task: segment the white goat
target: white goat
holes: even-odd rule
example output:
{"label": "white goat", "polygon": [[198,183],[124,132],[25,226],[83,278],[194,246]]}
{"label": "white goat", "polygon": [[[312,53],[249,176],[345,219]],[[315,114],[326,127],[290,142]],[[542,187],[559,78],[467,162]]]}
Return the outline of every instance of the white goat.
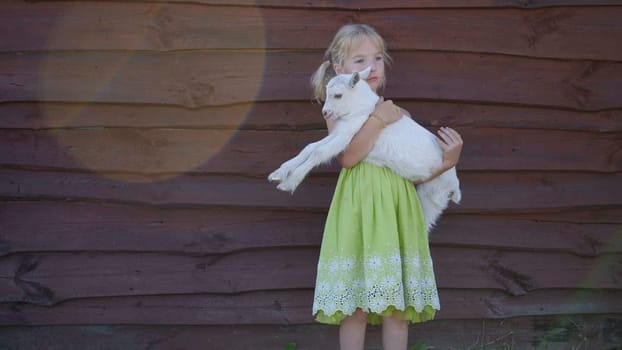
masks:
{"label": "white goat", "polygon": [[[277,189],[293,192],[313,168],[332,159],[345,149],[373,111],[379,98],[365,81],[370,72],[368,68],[361,72],[337,75],[328,82],[326,100],[322,111],[325,119],[336,119],[335,127],[328,136],[305,147],[297,156],[286,162],[268,176],[269,181],[278,182]],[[388,167],[401,176],[416,182],[428,179],[441,165],[443,152],[436,140],[436,136],[404,114],[402,118],[383,129],[373,147],[363,161],[382,167]],[[446,207],[450,199],[455,203],[459,203],[461,196],[458,178],[454,167],[439,176],[418,185],[417,189],[428,233]]]}

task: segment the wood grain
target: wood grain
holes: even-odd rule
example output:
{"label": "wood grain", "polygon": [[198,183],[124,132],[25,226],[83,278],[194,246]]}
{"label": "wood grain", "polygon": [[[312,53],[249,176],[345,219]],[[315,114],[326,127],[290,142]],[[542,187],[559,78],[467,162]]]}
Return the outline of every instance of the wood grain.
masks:
{"label": "wood grain", "polygon": [[0,230],[3,234],[0,240],[0,253],[4,255],[19,252],[52,251],[75,252],[97,251],[118,252],[162,252],[197,255],[230,253],[237,251],[262,248],[319,247],[326,213],[322,211],[267,210],[236,208],[164,208],[141,206],[106,204],[47,202],[0,202]]}
{"label": "wood grain", "polygon": [[[170,206],[200,206],[278,208],[324,210],[328,208],[336,181],[336,176],[312,176],[306,179],[293,195],[279,191],[263,177],[259,178],[235,175],[194,175],[166,174],[160,179],[132,174],[119,174],[71,173],[47,171],[14,170],[6,168],[0,174],[0,198],[9,198],[13,200],[37,200],[42,199],[116,202]],[[451,205],[448,212],[474,213],[493,212],[538,212],[571,208],[616,207],[621,205],[622,189],[619,185],[621,175],[617,173],[610,174],[561,172],[465,172],[460,174],[463,199],[459,206]]]}
{"label": "wood grain", "polygon": [[[296,343],[296,350],[338,349],[338,327],[315,324],[282,326],[278,325],[190,326],[179,325],[171,326],[118,325],[96,326],[67,325],[35,327],[0,327],[0,341],[11,348],[63,350],[91,350],[104,348],[119,349],[202,349],[228,349],[233,348],[243,350],[268,349],[281,349],[291,342]],[[558,349],[586,346],[596,349],[614,349],[622,340],[619,332],[622,322],[622,318],[615,314],[523,317],[504,320],[440,320],[413,325],[409,329],[410,343],[423,342],[428,346],[443,349],[491,346],[501,347],[520,346],[527,348],[542,346]],[[381,347],[381,327],[369,327],[366,338],[366,345],[372,349]]]}
{"label": "wood grain", "polygon": [[[327,134],[325,130],[297,131],[258,131],[210,129],[159,129],[82,128],[44,131],[16,130],[0,130],[0,164],[11,167],[49,168],[92,171],[99,173],[111,172],[144,174],[173,173],[246,174],[261,175],[270,173],[282,163],[295,156],[308,144],[324,138]],[[622,171],[622,132],[608,133],[518,129],[461,127],[457,129],[466,141],[459,168],[466,171],[530,171],[541,170],[615,172]],[[338,171],[337,162],[329,171],[333,173]],[[589,148],[589,153],[582,151]]]}
{"label": "wood grain", "polygon": [[[0,326],[22,325],[52,325],[71,324],[94,325],[124,324],[163,325],[170,324],[197,325],[289,325],[314,323],[312,314],[313,290],[260,291],[232,295],[216,294],[167,295],[77,299],[64,302],[53,307],[19,303],[0,303]],[[440,289],[439,294],[442,309],[436,315],[436,320],[446,320],[501,319],[513,317],[618,313],[622,312],[622,306],[616,302],[622,295],[621,290],[550,290],[536,291],[520,296],[511,296],[495,290],[475,289]]]}
{"label": "wood grain", "polygon": [[[0,127],[8,129],[111,128],[129,128],[232,129],[255,130],[301,130],[326,129],[325,123],[321,115],[321,105],[308,101],[269,102],[246,103],[227,106],[190,109],[173,106],[161,106],[126,104],[34,103],[10,103],[0,104],[0,112],[3,117],[0,121]],[[567,130],[601,132],[622,132],[622,109],[592,112],[499,105],[456,103],[403,99],[394,102],[408,111],[419,124],[433,128],[441,126],[522,129]]]}
{"label": "wood grain", "polygon": [[[315,325],[310,313],[316,266],[323,226],[339,168],[334,164],[317,168],[293,195],[277,191],[265,178],[267,173],[326,132],[318,104],[313,104],[308,82],[336,28],[347,22],[371,23],[386,38],[393,60],[384,97],[395,101],[431,130],[444,125],[456,127],[466,140],[459,170],[464,199],[460,206],[451,205],[430,238],[442,307],[435,321],[410,326],[411,346],[418,340],[436,349],[570,349],[615,349],[622,343],[622,185],[622,49],[622,1],[617,0],[335,1],[234,0],[110,1],[43,1],[7,0],[0,11],[0,321],[0,349],[281,349],[293,341],[298,349],[336,349],[338,328]],[[368,327],[367,347],[381,348],[380,327]]]}
{"label": "wood grain", "polygon": [[[154,253],[133,254],[129,253],[71,253],[19,254],[0,258],[0,302],[24,302],[42,305],[52,305],[69,299],[134,295],[217,293],[233,294],[248,291],[312,288],[315,283],[315,274],[319,250],[315,248],[265,249],[222,255],[188,256]],[[559,253],[508,251],[489,249],[434,247],[432,251],[438,288],[497,289],[513,295],[523,295],[539,289],[622,289],[622,254],[608,254],[592,258]]]}
{"label": "wood grain", "polygon": [[[470,8],[520,8],[524,9],[554,7],[563,6],[613,6],[620,5],[620,0],[542,0],[535,2],[520,0],[457,0],[449,2],[441,0],[423,0],[415,2],[404,0],[388,0],[381,3],[371,0],[363,0],[352,3],[348,1],[332,0],[320,0],[301,3],[292,3],[287,0],[169,0],[170,3],[187,3],[196,4],[219,5],[255,6],[264,7],[287,7],[313,9],[321,8],[336,9],[342,8],[355,10],[364,9],[405,8],[461,8],[465,7]],[[114,2],[117,0],[98,0],[108,2]],[[138,0],[129,0],[126,2],[134,2]],[[45,1],[58,1],[56,0],[42,0]]]}
{"label": "wood grain", "polygon": [[494,8],[476,12],[467,8],[413,8],[412,2],[403,2],[403,8],[393,9],[383,3],[384,8],[374,11],[330,10],[298,8],[296,4],[288,3],[286,8],[272,7],[197,5],[186,3],[159,4],[138,2],[40,2],[35,4],[22,1],[11,1],[4,5],[3,19],[0,23],[0,51],[113,50],[134,50],[159,51],[221,49],[289,49],[299,47],[324,51],[335,32],[342,24],[350,22],[371,24],[385,37],[391,50],[428,50],[496,53],[536,57],[550,57],[568,59],[622,60],[622,51],[609,43],[622,41],[622,25],[618,19],[622,14],[622,7],[578,7],[548,8],[526,12],[520,9]]}
{"label": "wood grain", "polygon": [[[289,248],[320,247],[326,211],[267,210],[235,208],[166,208],[112,204],[48,202],[44,201],[21,202],[0,202],[0,255],[42,252],[153,252],[195,255],[232,253],[237,251],[266,248]],[[584,211],[572,210],[548,213],[487,215],[449,214],[444,216],[431,235],[431,246],[469,247],[510,250],[565,252],[582,256],[595,256],[608,253],[622,253],[622,241],[619,237],[622,229],[622,209],[592,209]]]}
{"label": "wood grain", "polygon": [[[192,52],[182,51],[174,54],[137,52],[59,52],[49,53],[29,52],[0,55],[0,64],[8,73],[1,73],[0,78],[6,83],[0,84],[0,102],[48,101],[89,103],[93,102],[155,104],[172,104],[191,108],[259,101],[309,100],[311,96],[307,80],[322,60],[318,53],[304,52]],[[526,58],[515,56],[413,51],[394,53],[395,65],[389,74],[386,95],[395,98],[410,98],[434,100],[556,107],[587,111],[618,109],[622,106],[617,94],[620,84],[618,77],[622,75],[622,63],[605,61],[571,61]]]}

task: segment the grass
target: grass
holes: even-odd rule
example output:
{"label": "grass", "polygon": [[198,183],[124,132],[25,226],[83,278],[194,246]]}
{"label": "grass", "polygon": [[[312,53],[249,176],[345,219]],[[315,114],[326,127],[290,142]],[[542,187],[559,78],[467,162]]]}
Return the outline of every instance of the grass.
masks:
{"label": "grass", "polygon": [[[594,342],[602,332],[602,325],[598,324],[592,324],[585,321],[580,317],[568,315],[558,317],[551,322],[548,322],[533,331],[529,346],[537,350],[548,350],[562,346],[566,349],[571,350],[588,350],[593,348]],[[482,320],[482,330],[476,341],[470,345],[467,344],[448,347],[452,350],[520,350],[525,347],[516,342],[525,342],[525,337],[524,330],[520,330],[512,328],[506,329],[506,333],[498,334],[493,338],[486,330],[486,322]],[[419,340],[409,347],[408,350],[429,350],[438,349],[435,345],[428,346],[423,340]],[[296,342],[290,342],[285,346],[284,350],[296,350]],[[622,347],[616,345],[609,350],[622,350]]]}

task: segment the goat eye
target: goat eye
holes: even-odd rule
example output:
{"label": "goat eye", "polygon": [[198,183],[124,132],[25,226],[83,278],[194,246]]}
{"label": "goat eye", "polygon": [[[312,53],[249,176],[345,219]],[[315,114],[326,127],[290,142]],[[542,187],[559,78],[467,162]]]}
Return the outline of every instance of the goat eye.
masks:
{"label": "goat eye", "polygon": [[342,98],[342,94],[335,94],[334,97],[335,99],[339,99]]}

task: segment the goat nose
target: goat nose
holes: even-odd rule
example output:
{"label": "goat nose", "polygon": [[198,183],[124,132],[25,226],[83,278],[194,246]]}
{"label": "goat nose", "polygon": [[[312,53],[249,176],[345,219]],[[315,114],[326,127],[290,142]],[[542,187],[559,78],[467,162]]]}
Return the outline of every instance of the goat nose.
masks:
{"label": "goat nose", "polygon": [[326,118],[328,117],[330,113],[329,112],[328,110],[323,110],[322,113],[323,117]]}

